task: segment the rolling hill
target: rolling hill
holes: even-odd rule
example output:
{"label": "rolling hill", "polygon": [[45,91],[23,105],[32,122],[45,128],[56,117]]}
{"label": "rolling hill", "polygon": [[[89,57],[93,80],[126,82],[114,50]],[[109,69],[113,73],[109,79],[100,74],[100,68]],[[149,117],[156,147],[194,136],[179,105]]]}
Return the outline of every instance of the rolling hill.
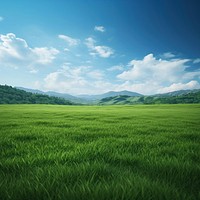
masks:
{"label": "rolling hill", "polygon": [[143,95],[138,93],[124,90],[125,91],[109,91],[109,92],[97,95],[79,95],[79,97],[90,100],[99,100],[105,98],[113,97],[121,95],[124,95],[134,97],[139,96],[143,96]]}
{"label": "rolling hill", "polygon": [[71,102],[62,98],[40,94],[33,93],[22,90],[5,85],[0,85],[0,104],[52,104],[67,105],[71,105],[75,104]]}
{"label": "rolling hill", "polygon": [[125,91],[110,91],[106,93],[95,95],[88,95],[86,94],[74,96],[66,93],[61,93],[50,91],[45,92],[40,90],[31,89],[22,87],[15,87],[18,89],[37,94],[42,94],[50,96],[60,97],[76,103],[91,104],[91,103],[93,104],[97,103],[95,102],[104,98],[117,96],[120,95],[125,95],[133,97],[138,96],[143,96],[143,95],[138,93],[124,90]]}
{"label": "rolling hill", "polygon": [[79,98],[69,94],[64,93],[60,93],[52,91],[48,91],[46,92],[39,90],[32,89],[21,87],[15,87],[18,89],[23,90],[27,92],[30,92],[36,94],[41,94],[50,96],[62,98],[67,100],[70,101],[77,103],[87,103],[89,102],[84,99]]}
{"label": "rolling hill", "polygon": [[91,104],[96,105],[94,104],[103,105],[119,105],[130,104],[128,105],[137,104],[168,104],[191,103],[200,103],[200,89],[190,90],[184,90],[176,91],[168,93],[151,95],[152,96],[145,96],[141,94],[135,92],[125,91],[111,91],[103,94],[95,95],[85,95],[73,96],[69,94],[53,92],[52,91],[44,92],[39,90],[35,90],[21,87],[15,88],[6,85],[2,86],[0,84],[0,104],[4,104],[6,103],[11,104],[15,103],[20,104],[20,103],[37,104],[62,104],[66,105],[77,104]]}
{"label": "rolling hill", "polygon": [[193,90],[181,90],[165,93],[152,95],[152,96],[161,97],[167,97],[174,96],[178,96],[191,93],[195,93],[200,91],[200,89],[195,89]]}
{"label": "rolling hill", "polygon": [[132,97],[124,95],[121,95],[113,97],[109,97],[101,99],[98,103],[98,104],[103,105],[111,105],[136,104],[177,104],[184,103],[182,104],[191,103],[200,103],[200,91],[198,90],[190,90],[192,91],[187,91],[184,93],[183,91],[179,93],[178,91],[174,92],[174,95],[170,94],[170,95],[165,94],[161,95],[147,96],[136,97]]}

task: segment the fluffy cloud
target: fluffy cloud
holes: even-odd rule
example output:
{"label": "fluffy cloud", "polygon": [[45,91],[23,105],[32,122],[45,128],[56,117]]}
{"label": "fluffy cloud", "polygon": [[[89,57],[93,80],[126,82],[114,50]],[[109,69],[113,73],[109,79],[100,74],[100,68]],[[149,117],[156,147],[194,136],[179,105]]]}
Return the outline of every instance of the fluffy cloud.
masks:
{"label": "fluffy cloud", "polygon": [[95,50],[97,54],[101,57],[107,58],[111,56],[114,52],[113,51],[110,47],[104,46],[95,46],[94,48],[94,52]]}
{"label": "fluffy cloud", "polygon": [[0,64],[4,66],[8,66],[15,67],[19,66],[19,67],[23,66],[30,67],[32,71],[36,71],[37,70],[33,69],[36,64],[39,65],[45,65],[51,63],[55,58],[55,57],[59,52],[57,49],[53,48],[42,47],[30,48],[25,40],[21,38],[17,38],[14,33],[9,33],[6,35],[0,35]]}
{"label": "fluffy cloud", "polygon": [[51,63],[55,58],[55,54],[56,55],[58,54],[58,50],[54,48],[51,48],[44,47],[40,48],[36,48],[32,49],[32,52],[36,55],[37,59],[36,63],[37,62],[38,63],[45,64],[43,65]]}
{"label": "fluffy cloud", "polygon": [[[187,71],[188,64],[192,60],[186,59],[164,59],[164,60],[155,58],[153,54],[149,54],[141,60],[133,60],[128,64],[129,70],[124,71],[117,76],[118,80],[112,80],[112,83],[106,80],[104,72],[93,68],[89,66],[72,67],[70,63],[65,63],[65,65],[60,69],[47,75],[44,81],[43,85],[43,89],[48,90],[54,90],[60,92],[64,92],[74,94],[88,93],[89,94],[96,94],[106,92],[110,90],[116,91],[127,90],[138,92],[144,94],[149,94],[162,93],[185,89],[195,89],[200,88],[200,85],[198,81],[200,77],[200,71]],[[114,66],[106,70],[113,71],[124,70],[124,66],[120,65],[118,66]],[[88,39],[88,46],[93,45],[93,39]]]}
{"label": "fluffy cloud", "polygon": [[1,15],[0,18],[0,22],[4,20],[4,19]]}
{"label": "fluffy cloud", "polygon": [[77,92],[77,89],[87,86],[88,83],[82,75],[82,72],[86,69],[83,67],[75,68],[73,69],[67,66],[65,66],[65,67],[49,74],[45,77],[44,82],[44,88],[48,90],[54,90],[60,92],[68,92],[72,93]]}
{"label": "fluffy cloud", "polygon": [[139,92],[146,94],[174,91],[178,89],[194,89],[199,87],[199,83],[195,80],[200,78],[200,71],[192,72],[187,71],[189,59],[166,59],[168,60],[157,59],[152,55],[154,54],[150,54],[146,56],[141,60],[132,60],[129,64],[130,69],[121,73],[117,77],[121,80],[126,81],[118,87],[134,91]]}
{"label": "fluffy cloud", "polygon": [[64,65],[63,67],[56,71],[49,74],[45,77],[43,85],[43,89],[48,90],[52,90],[60,92],[64,92],[72,94],[94,93],[103,92],[108,88],[104,87],[106,83],[102,80],[103,76],[104,76],[102,72],[98,70],[94,70],[92,67],[88,66],[84,66],[72,67],[68,65]]}
{"label": "fluffy cloud", "polygon": [[118,74],[118,78],[125,80],[131,80],[135,82],[140,81],[147,81],[156,80],[164,83],[165,82],[174,82],[178,80],[185,74],[185,70],[187,66],[186,63],[190,60],[188,59],[183,59],[165,60],[157,59],[152,55],[154,54],[150,54],[146,56],[145,56],[143,60],[133,60],[128,64],[131,68],[130,70],[126,71],[125,71],[119,75]]}
{"label": "fluffy cloud", "polygon": [[126,81],[120,84],[116,85],[115,90],[115,91],[119,91],[126,90],[136,92],[143,94],[153,94],[157,93],[157,89],[159,88],[159,84],[158,86],[157,83],[150,81],[152,82],[138,83],[134,83],[130,81]]}
{"label": "fluffy cloud", "polygon": [[10,33],[6,35],[0,35],[0,61],[5,60],[9,60],[9,58],[13,58],[21,60],[23,60],[24,57],[28,57],[27,56],[31,50],[28,46],[25,40],[24,40],[20,38],[16,38],[16,36],[12,33]]}
{"label": "fluffy cloud", "polygon": [[102,26],[95,26],[94,29],[95,31],[104,32],[105,32],[105,28]]}
{"label": "fluffy cloud", "polygon": [[200,88],[200,84],[197,81],[193,80],[187,83],[174,83],[172,84],[168,87],[164,87],[158,90],[159,93],[165,93],[173,91],[181,90],[192,89],[196,89]]}
{"label": "fluffy cloud", "polygon": [[110,47],[104,46],[95,45],[96,43],[96,42],[93,38],[89,37],[90,38],[87,38],[85,43],[91,52],[89,53],[92,55],[99,55],[100,57],[107,58],[111,56],[111,55],[115,53],[114,52]]}
{"label": "fluffy cloud", "polygon": [[72,38],[66,35],[58,35],[58,39],[59,38],[63,40],[70,46],[74,46],[78,45],[80,41],[77,39]]}

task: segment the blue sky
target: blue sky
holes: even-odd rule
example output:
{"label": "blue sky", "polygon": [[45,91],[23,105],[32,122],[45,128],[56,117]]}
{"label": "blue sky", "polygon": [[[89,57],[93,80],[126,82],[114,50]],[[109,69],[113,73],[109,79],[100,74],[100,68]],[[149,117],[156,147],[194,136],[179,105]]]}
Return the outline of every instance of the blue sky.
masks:
{"label": "blue sky", "polygon": [[111,91],[129,90],[145,94],[161,93],[184,89],[195,89],[200,88],[200,11],[200,4],[198,0],[170,0],[166,1],[156,0],[84,0],[36,0],[32,1],[22,0],[9,0],[1,2],[0,11],[0,84],[4,84],[38,89],[46,91],[54,91],[75,94],[96,94]]}

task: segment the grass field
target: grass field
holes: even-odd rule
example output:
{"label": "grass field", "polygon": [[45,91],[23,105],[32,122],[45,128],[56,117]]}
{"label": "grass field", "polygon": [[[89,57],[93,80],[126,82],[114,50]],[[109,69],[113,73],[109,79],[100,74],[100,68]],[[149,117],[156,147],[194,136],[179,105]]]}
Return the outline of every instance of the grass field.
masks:
{"label": "grass field", "polygon": [[147,199],[167,199],[171,200],[200,199],[200,105],[169,105],[113,106],[62,106],[40,105],[0,105],[0,199],[39,200],[46,199],[81,200],[100,199],[104,200]]}

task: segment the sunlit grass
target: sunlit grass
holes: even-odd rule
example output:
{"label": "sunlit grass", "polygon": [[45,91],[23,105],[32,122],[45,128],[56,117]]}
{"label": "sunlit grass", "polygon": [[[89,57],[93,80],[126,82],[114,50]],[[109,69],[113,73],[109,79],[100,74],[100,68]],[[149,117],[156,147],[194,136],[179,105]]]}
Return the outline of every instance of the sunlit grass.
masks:
{"label": "sunlit grass", "polygon": [[40,105],[5,105],[0,107],[0,199],[75,199],[79,200],[84,199],[171,199],[200,199],[200,105],[174,105],[130,106],[62,106]]}

